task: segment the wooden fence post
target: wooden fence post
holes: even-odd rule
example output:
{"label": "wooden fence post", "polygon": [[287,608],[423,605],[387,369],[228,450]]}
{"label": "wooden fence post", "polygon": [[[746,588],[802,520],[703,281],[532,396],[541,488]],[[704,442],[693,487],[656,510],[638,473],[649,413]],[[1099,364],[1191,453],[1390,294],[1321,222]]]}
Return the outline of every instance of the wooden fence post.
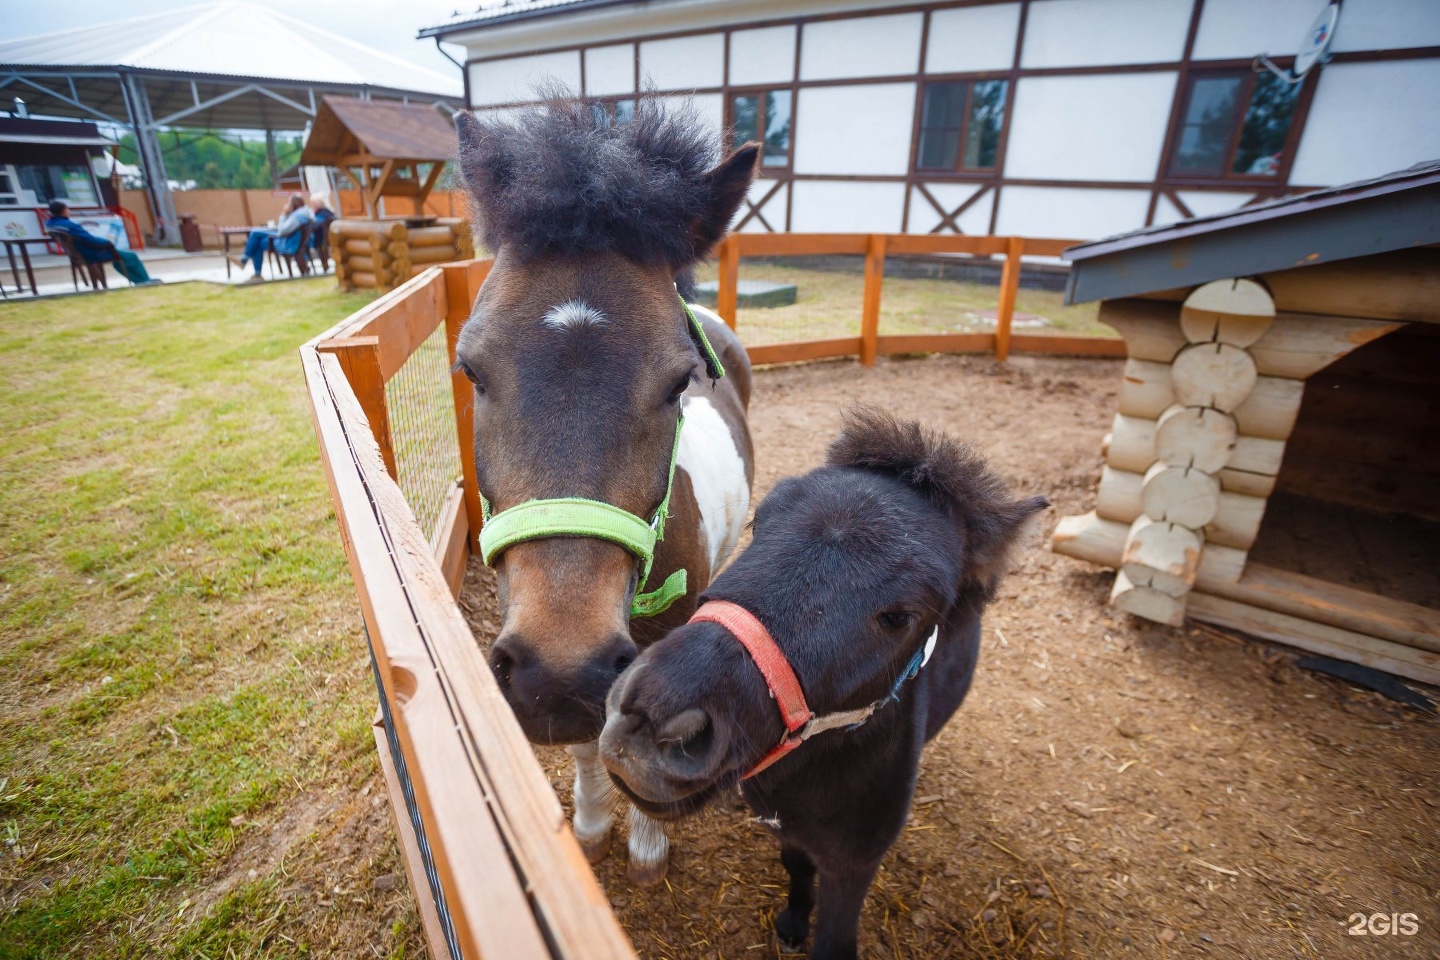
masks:
{"label": "wooden fence post", "polygon": [[995,341],[995,353],[997,360],[1006,361],[1008,357],[1012,322],[1020,275],[1021,258],[1024,248],[1024,237],[1007,237],[1006,242],[1006,258],[1003,270],[997,310]]}
{"label": "wooden fence post", "polygon": [[380,362],[379,338],[375,336],[362,336],[323,341],[316,346],[319,351],[333,353],[338,360],[369,424],[379,447],[387,471],[393,480],[397,478],[397,466],[385,397],[385,383]]}
{"label": "wooden fence post", "polygon": [[883,234],[871,234],[868,239],[865,266],[861,331],[860,362],[866,366],[873,366],[877,358],[879,318],[887,236]]}
{"label": "wooden fence post", "polygon": [[731,233],[721,244],[720,249],[717,300],[717,313],[733,331],[737,326],[738,280],[739,262],[740,254],[738,237]]}
{"label": "wooden fence post", "polygon": [[[457,432],[458,447],[470,543],[473,551],[482,526],[482,517],[474,448],[473,411],[473,384],[459,371],[451,374]],[[448,355],[451,365],[455,362],[458,337],[470,314],[481,284],[489,272],[490,261],[472,261],[464,263],[444,265],[446,300],[445,319]]]}

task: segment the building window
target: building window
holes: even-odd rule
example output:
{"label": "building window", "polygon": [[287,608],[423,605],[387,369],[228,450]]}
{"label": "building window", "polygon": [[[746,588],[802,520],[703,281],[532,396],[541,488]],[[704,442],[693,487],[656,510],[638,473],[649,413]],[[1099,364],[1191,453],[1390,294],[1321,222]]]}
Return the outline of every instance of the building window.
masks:
{"label": "building window", "polygon": [[1288,83],[1268,71],[1259,73],[1241,70],[1192,73],[1168,172],[1171,177],[1216,179],[1278,176],[1283,163],[1283,155],[1301,85]]}
{"label": "building window", "polygon": [[790,166],[792,114],[792,92],[786,89],[734,95],[731,101],[732,148],[737,148],[750,141],[759,141],[763,143],[762,167],[785,168]]}
{"label": "building window", "polygon": [[936,82],[926,84],[922,105],[920,140],[916,163],[917,170],[951,171],[968,170],[989,171],[996,167],[1003,124],[1008,82],[1004,80],[977,80],[973,81]]}
{"label": "building window", "polygon": [[622,124],[633,120],[636,102],[634,98],[619,98],[621,99],[599,100],[593,101],[592,108],[597,118],[603,117],[613,124]]}

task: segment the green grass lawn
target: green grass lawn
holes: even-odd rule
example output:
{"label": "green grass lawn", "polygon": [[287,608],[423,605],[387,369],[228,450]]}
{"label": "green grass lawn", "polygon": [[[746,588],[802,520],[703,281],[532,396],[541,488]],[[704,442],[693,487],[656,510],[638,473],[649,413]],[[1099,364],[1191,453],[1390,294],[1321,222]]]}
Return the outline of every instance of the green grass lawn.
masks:
{"label": "green grass lawn", "polygon": [[[358,792],[377,771],[369,725],[375,698],[357,608],[317,454],[296,347],[370,299],[337,292],[333,278],[244,288],[189,284],[0,306],[0,538],[0,957],[310,956],[304,905],[292,896],[294,864],[267,865],[215,886],[233,852],[296,797]],[[402,930],[394,950],[417,938]]]}
{"label": "green grass lawn", "polygon": [[[797,303],[786,307],[739,309],[736,330],[747,345],[842,337],[859,336],[864,280],[859,270],[864,258],[854,257],[855,272],[819,270],[753,260],[741,260],[740,278],[796,284]],[[882,281],[880,335],[993,331],[993,321],[987,325],[977,315],[978,311],[996,309],[999,287],[944,279],[887,277]],[[1093,336],[1115,336],[1115,331],[1099,322],[1095,303],[1064,306],[1062,292],[1020,288],[1017,294],[1016,312],[1038,315],[1048,321],[1048,325],[1034,329],[1016,325],[1016,332]],[[696,271],[698,280],[715,280],[717,267],[712,262]]]}

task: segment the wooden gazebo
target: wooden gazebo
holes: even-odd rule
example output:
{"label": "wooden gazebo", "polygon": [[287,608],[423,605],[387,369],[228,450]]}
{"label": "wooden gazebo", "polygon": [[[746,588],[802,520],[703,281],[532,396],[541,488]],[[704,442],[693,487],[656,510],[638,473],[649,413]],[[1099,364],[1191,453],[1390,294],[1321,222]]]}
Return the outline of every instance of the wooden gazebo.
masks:
{"label": "wooden gazebo", "polygon": [[[328,96],[323,98],[300,160],[302,165],[331,166],[355,184],[362,196],[367,219],[339,220],[330,227],[338,280],[345,288],[372,287],[385,291],[407,281],[418,266],[471,258],[474,254],[470,224],[464,219],[425,216],[424,204],[450,159],[456,155],[457,141],[451,120],[433,106]],[[409,199],[414,208],[410,216],[381,216],[381,198]]]}
{"label": "wooden gazebo", "polygon": [[434,188],[446,162],[456,154],[456,138],[452,123],[434,106],[332,96],[323,96],[300,160],[301,165],[334,166],[360,189],[368,216],[378,218],[380,197],[411,198],[416,215],[422,214],[424,200]]}
{"label": "wooden gazebo", "polygon": [[1431,683],[1440,683],[1440,160],[1383,177],[1071,247],[1070,300],[1102,300],[1100,318],[1123,334],[1129,353],[1093,511],[1063,519],[1053,537],[1055,551],[1117,569],[1111,604],[1136,615],[1171,625],[1195,618]]}

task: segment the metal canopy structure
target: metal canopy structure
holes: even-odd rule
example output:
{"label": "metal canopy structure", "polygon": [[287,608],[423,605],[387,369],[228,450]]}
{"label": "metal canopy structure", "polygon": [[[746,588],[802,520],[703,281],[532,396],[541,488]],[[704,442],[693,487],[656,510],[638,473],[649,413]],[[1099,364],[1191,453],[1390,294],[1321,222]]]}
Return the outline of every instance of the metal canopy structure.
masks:
{"label": "metal canopy structure", "polygon": [[[408,197],[414,201],[416,214],[422,213],[424,200],[434,187],[447,161],[455,156],[458,144],[453,123],[432,106],[331,96],[324,97],[301,157],[302,166],[335,166],[360,189],[370,217],[377,218],[381,196]],[[423,176],[420,167],[427,163],[431,165]]]}
{"label": "metal canopy structure", "polygon": [[239,0],[226,0],[128,20],[0,42],[0,88],[26,101],[31,114],[103,121],[134,131],[161,243],[174,239],[176,218],[158,138],[162,128],[264,129],[273,143],[274,132],[302,132],[317,116],[320,96],[333,94],[453,107],[463,98],[458,79],[423,68],[266,7]]}

